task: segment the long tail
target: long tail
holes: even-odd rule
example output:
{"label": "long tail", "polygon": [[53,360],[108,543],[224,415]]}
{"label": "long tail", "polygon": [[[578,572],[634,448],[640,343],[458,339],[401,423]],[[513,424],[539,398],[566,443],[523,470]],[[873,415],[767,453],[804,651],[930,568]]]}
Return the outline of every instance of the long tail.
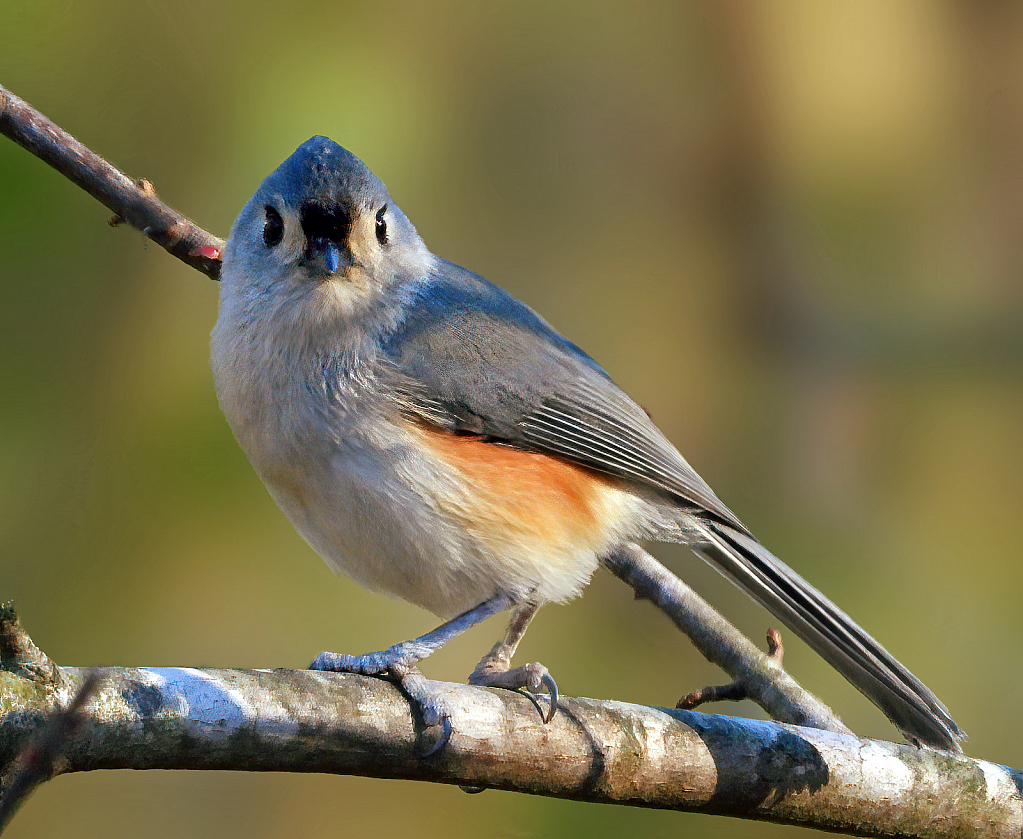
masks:
{"label": "long tail", "polygon": [[965,737],[936,696],[847,615],[820,592],[753,539],[723,524],[706,520],[701,528],[705,540],[691,545],[693,549],[782,621],[885,713],[910,741],[949,751],[962,751],[957,741]]}

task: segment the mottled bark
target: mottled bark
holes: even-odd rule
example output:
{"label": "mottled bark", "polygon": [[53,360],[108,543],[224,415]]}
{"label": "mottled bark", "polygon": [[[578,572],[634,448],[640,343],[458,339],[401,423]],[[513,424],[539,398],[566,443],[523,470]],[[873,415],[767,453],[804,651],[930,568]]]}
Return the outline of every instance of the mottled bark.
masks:
{"label": "mottled bark", "polygon": [[[315,772],[409,779],[516,791],[580,800],[713,813],[814,827],[853,834],[935,837],[1018,837],[1023,829],[1019,771],[960,756],[794,726],[587,699],[562,698],[557,716],[545,726],[532,702],[512,692],[436,682],[454,706],[451,741],[437,756],[424,756],[436,732],[422,727],[395,686],[379,678],[302,671],[249,671],[184,668],[115,668],[110,670],[53,764],[53,774],[99,769],[184,769]],[[72,697],[83,671],[61,667],[62,687],[55,688],[23,675],[0,671],[0,767],[8,768],[32,736],[46,726],[49,714]]]}

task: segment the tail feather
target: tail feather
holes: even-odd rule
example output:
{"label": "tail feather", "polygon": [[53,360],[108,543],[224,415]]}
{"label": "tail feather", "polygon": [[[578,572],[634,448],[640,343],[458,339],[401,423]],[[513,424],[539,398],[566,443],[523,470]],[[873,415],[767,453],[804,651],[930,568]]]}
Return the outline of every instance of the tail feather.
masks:
{"label": "tail feather", "polygon": [[958,740],[966,738],[937,697],[864,630],[826,597],[752,538],[728,526],[707,520],[700,529],[706,540],[692,545],[693,549],[782,621],[865,695],[912,741],[948,751],[961,751]]}

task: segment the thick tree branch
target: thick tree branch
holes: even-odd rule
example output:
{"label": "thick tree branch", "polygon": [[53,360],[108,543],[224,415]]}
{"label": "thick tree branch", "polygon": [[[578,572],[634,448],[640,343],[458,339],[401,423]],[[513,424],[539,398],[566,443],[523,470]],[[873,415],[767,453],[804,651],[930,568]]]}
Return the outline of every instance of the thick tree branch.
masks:
{"label": "thick tree branch", "polygon": [[103,159],[21,99],[0,86],[0,131],[63,174],[114,212],[116,222],[124,221],[143,233],[170,253],[213,279],[219,279],[220,257],[224,242],[201,228],[160,201],[150,183],[142,179],[133,180]]}
{"label": "thick tree branch", "polygon": [[[1023,776],[1019,771],[960,756],[798,727],[613,702],[564,698],[552,723],[544,725],[531,702],[513,692],[436,682],[453,702],[452,737],[439,755],[425,757],[432,735],[412,716],[409,704],[393,684],[377,678],[306,671],[251,671],[178,668],[116,668],[108,670],[96,696],[78,714],[51,768],[54,774],[105,768],[172,768],[315,772],[410,779],[516,791],[579,800],[712,813],[807,826],[858,835],[941,837],[1019,837],[1023,824],[1020,797]],[[60,668],[60,688],[38,675],[0,670],[0,770],[11,762],[49,721],[53,711],[67,706],[83,679],[83,670]]]}

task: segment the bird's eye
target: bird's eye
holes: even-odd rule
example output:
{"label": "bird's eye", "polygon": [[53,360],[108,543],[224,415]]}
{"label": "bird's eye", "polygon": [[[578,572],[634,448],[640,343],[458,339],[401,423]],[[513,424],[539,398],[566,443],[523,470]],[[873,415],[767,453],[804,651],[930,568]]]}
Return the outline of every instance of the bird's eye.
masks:
{"label": "bird's eye", "polygon": [[378,242],[382,245],[386,244],[388,240],[387,233],[387,226],[385,218],[385,213],[387,209],[387,205],[383,205],[376,214],[376,218],[375,229]]}
{"label": "bird's eye", "polygon": [[278,211],[273,206],[266,206],[265,209],[266,218],[263,233],[263,239],[266,247],[271,248],[279,244],[282,239],[284,230],[284,226],[282,218]]}

